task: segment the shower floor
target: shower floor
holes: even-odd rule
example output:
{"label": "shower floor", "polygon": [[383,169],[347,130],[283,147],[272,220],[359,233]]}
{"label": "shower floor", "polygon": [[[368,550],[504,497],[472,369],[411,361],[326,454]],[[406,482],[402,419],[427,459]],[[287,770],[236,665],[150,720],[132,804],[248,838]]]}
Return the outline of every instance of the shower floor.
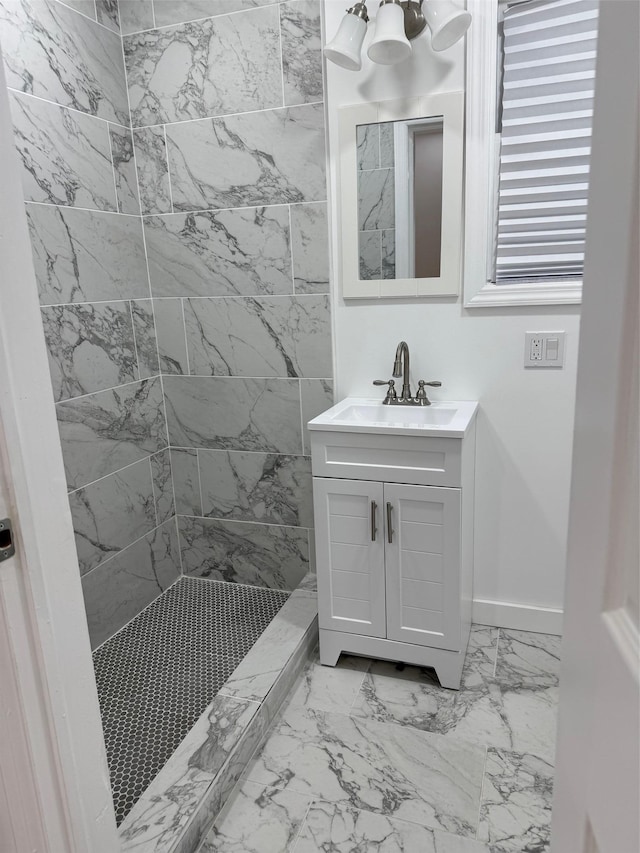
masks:
{"label": "shower floor", "polygon": [[182,577],[120,631],[95,651],[93,657],[116,816],[119,825],[216,694],[288,598],[288,592]]}

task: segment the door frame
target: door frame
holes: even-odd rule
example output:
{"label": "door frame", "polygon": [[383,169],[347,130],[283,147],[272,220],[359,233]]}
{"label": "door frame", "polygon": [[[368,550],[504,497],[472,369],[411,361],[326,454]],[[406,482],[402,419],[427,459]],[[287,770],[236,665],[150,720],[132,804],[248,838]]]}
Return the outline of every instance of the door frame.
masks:
{"label": "door frame", "polygon": [[3,673],[13,681],[13,709],[2,708],[21,720],[32,763],[19,768],[4,756],[0,776],[5,798],[15,796],[19,781],[33,785],[28,812],[40,822],[47,846],[33,849],[55,853],[113,853],[120,849],[114,812],[76,550],[38,298],[20,176],[22,171],[14,144],[4,72],[0,52],[0,184],[3,193],[0,208],[0,452],[4,485],[1,498],[13,521],[16,555],[0,564],[0,619],[10,646],[2,659]]}

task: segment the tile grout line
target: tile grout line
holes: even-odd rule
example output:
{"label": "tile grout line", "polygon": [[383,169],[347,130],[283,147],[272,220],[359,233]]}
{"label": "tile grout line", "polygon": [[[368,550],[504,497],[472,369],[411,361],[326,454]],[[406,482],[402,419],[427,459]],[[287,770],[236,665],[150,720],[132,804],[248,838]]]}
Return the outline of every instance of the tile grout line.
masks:
{"label": "tile grout line", "polygon": [[264,108],[212,115],[195,118],[181,119],[173,121],[160,121],[150,124],[132,125],[132,130],[142,130],[160,127],[172,126],[188,124],[193,124],[197,122],[212,122],[237,117],[241,117],[266,113],[271,113],[284,110],[289,111],[307,109],[310,107],[324,107],[324,100],[320,100],[301,104],[296,104],[285,106],[264,107]]}
{"label": "tile grout line", "polygon": [[254,7],[248,7],[213,15],[206,16],[194,19],[189,19],[168,24],[156,25],[155,4],[156,0],[152,0],[152,6],[154,25],[152,29],[137,30],[126,35],[138,35],[148,33],[157,30],[165,30],[170,28],[183,26],[187,24],[200,23],[203,21],[243,14],[249,12],[253,12],[259,9],[271,8],[280,5],[281,0],[274,0],[270,3],[266,3],[260,6]]}
{"label": "tile grout line", "polygon": [[142,541],[162,527],[167,522],[163,522],[163,524],[155,526],[133,541],[99,563],[88,571],[81,575],[81,580],[82,580],[92,574],[97,570],[121,555],[125,551]]}
{"label": "tile grout line", "polygon": [[109,146],[110,158],[112,170],[112,175],[114,187],[114,195],[116,208],[115,212],[119,214],[121,213],[120,207],[121,207],[119,198],[115,164],[113,153],[113,148],[111,130],[108,122],[107,124],[107,135]]}
{"label": "tile grout line", "polygon": [[[110,119],[66,104],[62,104],[56,101],[50,100],[39,95],[36,95],[7,85],[5,89],[17,95],[42,102],[60,109],[64,110],[84,116],[90,119],[94,119],[107,125],[112,124],[126,130],[132,129],[116,119]],[[115,35],[112,30],[107,30]]]}
{"label": "tile grout line", "polygon": [[300,841],[311,809],[316,802],[316,797],[310,797],[305,813],[301,821],[293,840],[293,846],[291,849],[291,853],[296,853],[296,850],[299,846]]}
{"label": "tile grout line", "polygon": [[149,456],[148,459],[152,493],[154,505],[154,512],[156,523],[156,528],[160,526],[158,510],[158,501],[155,488],[154,481],[153,468],[151,460],[151,456]]}
{"label": "tile grout line", "polygon": [[161,448],[158,450],[152,451],[148,453],[122,467],[86,483],[67,492],[67,497],[70,497],[71,495],[88,488],[110,477],[120,474],[130,468],[143,462],[152,456],[162,452],[165,448]]}
{"label": "tile grout line", "polygon": [[[25,205],[35,205],[45,207],[54,208],[62,210],[71,210],[117,216],[124,216],[139,219],[141,214],[132,214],[115,210],[107,210],[99,208],[89,208],[51,202],[44,202],[32,200],[25,200]],[[122,126],[126,130],[130,129]],[[112,121],[108,123],[114,124]]]}
{"label": "tile grout line", "polygon": [[200,461],[199,456],[200,448],[195,448],[196,452],[196,463],[198,475],[198,480],[200,503],[201,517],[206,517],[204,511],[204,505],[202,485],[202,479],[201,474]]}
{"label": "tile grout line", "polygon": [[[313,200],[282,202],[259,202],[231,207],[219,207],[197,208],[189,209],[185,208],[181,208],[173,214],[167,212],[163,213],[148,213],[142,214],[143,218],[148,217],[159,217],[175,215],[179,215],[230,212],[248,210],[255,210],[263,208],[300,207],[309,205],[328,204],[328,199],[313,199]],[[41,202],[27,202],[30,203],[37,203],[46,204]]]}
{"label": "tile grout line", "polygon": [[[88,300],[72,302],[44,303],[39,305],[40,309],[90,305],[111,304],[119,302],[136,302],[153,299],[158,300],[210,300],[226,300],[231,301],[250,300],[256,302],[262,301],[292,299],[302,303],[315,300],[319,303],[324,302],[330,294],[327,293],[285,293],[281,294],[228,295],[216,296],[154,296],[148,295],[132,297],[125,297],[96,300]],[[306,378],[320,378],[325,379],[329,377],[302,377]],[[279,377],[283,378],[296,378],[294,377]]]}

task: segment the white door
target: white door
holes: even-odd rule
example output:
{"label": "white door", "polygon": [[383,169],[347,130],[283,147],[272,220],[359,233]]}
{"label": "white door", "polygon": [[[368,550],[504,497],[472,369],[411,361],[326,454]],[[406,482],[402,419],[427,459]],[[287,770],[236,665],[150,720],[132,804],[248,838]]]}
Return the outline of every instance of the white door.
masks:
{"label": "white door", "polygon": [[393,640],[445,649],[458,650],[460,645],[460,490],[425,486],[384,484],[386,526],[386,577],[387,637]]}
{"label": "white door", "polygon": [[323,478],[314,478],[313,486],[316,529],[319,623],[320,628],[342,631],[377,637],[385,637],[384,533],[382,516],[383,488],[381,483]]}
{"label": "white door", "polygon": [[640,685],[639,587],[638,400],[638,280],[638,203],[638,3],[612,1],[600,4],[595,106],[574,441],[567,581],[556,773],[552,827],[552,853],[637,853],[640,848],[639,805],[640,799]]}

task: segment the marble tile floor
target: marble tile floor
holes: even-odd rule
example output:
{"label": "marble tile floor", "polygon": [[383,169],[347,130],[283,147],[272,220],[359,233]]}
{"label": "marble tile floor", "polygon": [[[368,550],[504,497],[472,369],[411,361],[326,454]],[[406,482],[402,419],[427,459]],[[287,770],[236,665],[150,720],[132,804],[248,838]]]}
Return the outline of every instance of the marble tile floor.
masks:
{"label": "marble tile floor", "polygon": [[432,670],[342,655],[336,668],[322,667],[315,654],[273,727],[262,749],[256,754],[202,844],[199,853],[443,853],[545,853],[549,847],[560,637],[473,625],[460,691],[441,689]]}

